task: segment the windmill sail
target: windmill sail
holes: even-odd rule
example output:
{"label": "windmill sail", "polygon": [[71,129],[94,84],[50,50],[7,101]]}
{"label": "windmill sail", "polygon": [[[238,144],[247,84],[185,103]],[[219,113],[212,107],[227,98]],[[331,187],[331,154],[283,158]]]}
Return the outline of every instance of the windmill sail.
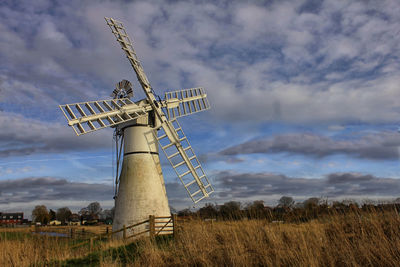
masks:
{"label": "windmill sail", "polygon": [[191,89],[187,89],[170,92],[165,92],[165,99],[167,111],[167,116],[169,120],[179,117],[185,116],[191,114],[209,109],[210,109],[210,105],[208,101],[207,96],[203,88],[193,88]]}
{"label": "windmill sail", "polygon": [[157,139],[168,160],[194,203],[196,203],[211,194],[214,190],[207,177],[194,151],[182,129],[177,120],[173,119],[170,123],[172,126],[179,142],[175,143],[171,141],[165,131],[162,130],[158,131]]}
{"label": "windmill sail", "polygon": [[151,86],[143,69],[134,49],[131,41],[122,23],[114,19],[105,17],[107,24],[110,28],[116,39],[120,44],[132,66],[137,76],[138,80],[143,88],[145,92],[147,97],[151,100],[152,105],[154,105],[153,103],[156,99],[153,94]]}
{"label": "windmill sail", "polygon": [[138,118],[147,114],[147,110],[150,106],[146,109],[146,107],[139,106],[134,103],[128,98],[124,98],[118,99],[86,102],[62,105],[59,106],[68,121],[68,125],[73,127],[74,131],[78,136],[104,128],[109,127]]}

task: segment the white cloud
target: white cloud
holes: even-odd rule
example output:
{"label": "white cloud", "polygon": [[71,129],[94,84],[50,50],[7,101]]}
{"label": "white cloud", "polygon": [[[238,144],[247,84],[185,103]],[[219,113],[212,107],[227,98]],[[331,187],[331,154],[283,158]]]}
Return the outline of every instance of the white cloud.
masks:
{"label": "white cloud", "polygon": [[296,134],[289,134],[277,135],[272,138],[262,138],[248,141],[244,143],[227,148],[219,153],[226,156],[246,154],[259,153],[287,153],[305,155],[319,158],[333,155],[342,154],[365,159],[396,160],[399,158],[400,136],[398,132],[378,132],[378,133],[359,135],[351,137],[340,138],[330,137],[308,133]]}
{"label": "white cloud", "polygon": [[[387,1],[374,5],[362,2],[344,1],[325,1],[320,5],[311,5],[306,1],[299,3],[275,2],[264,5],[257,3],[245,4],[237,1],[216,3],[176,2],[165,3],[136,1],[131,3],[113,3],[109,1],[80,3],[76,2],[61,3],[49,12],[50,2],[42,1],[40,5],[31,6],[26,2],[19,3],[19,9],[5,5],[0,8],[0,59],[4,62],[0,70],[0,108],[6,111],[37,118],[38,123],[42,120],[62,120],[61,113],[50,114],[58,104],[106,98],[115,83],[124,78],[134,81],[135,77],[129,64],[104,21],[103,16],[112,16],[122,21],[133,40],[139,57],[149,78],[157,93],[167,90],[200,86],[206,87],[212,106],[212,121],[225,121],[229,123],[281,121],[292,123],[316,123],[345,124],[352,121],[376,123],[397,122],[400,114],[397,101],[400,97],[399,82],[399,33],[400,19],[398,15],[399,6],[396,1]],[[135,92],[141,91],[135,82]]]}
{"label": "white cloud", "polygon": [[259,199],[267,198],[271,195],[277,196],[287,195],[304,198],[311,197],[345,198],[349,196],[360,198],[381,198],[396,197],[400,183],[400,179],[377,177],[368,174],[354,173],[333,173],[329,174],[324,177],[311,179],[298,177],[289,177],[280,174],[262,173],[244,173],[222,172],[218,174],[217,179],[219,183],[218,197],[222,199],[239,199],[244,200],[256,197]]}
{"label": "white cloud", "polygon": [[20,115],[14,113],[0,112],[0,125],[2,125],[0,133],[0,157],[15,156],[22,156],[34,153],[49,153],[69,151],[82,151],[90,149],[94,150],[108,148],[110,144],[109,142],[104,142],[104,140],[110,140],[112,136],[110,131],[102,131],[94,133],[89,136],[76,136],[74,132],[70,127],[56,123],[47,123],[33,119],[28,119]]}

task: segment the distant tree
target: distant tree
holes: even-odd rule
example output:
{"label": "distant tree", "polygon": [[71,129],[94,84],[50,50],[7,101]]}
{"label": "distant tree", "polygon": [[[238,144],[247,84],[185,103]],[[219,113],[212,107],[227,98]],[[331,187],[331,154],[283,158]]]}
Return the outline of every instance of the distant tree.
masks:
{"label": "distant tree", "polygon": [[219,207],[219,211],[223,218],[226,219],[237,219],[241,218],[241,202],[231,201],[226,203],[225,203]]}
{"label": "distant tree", "polygon": [[350,207],[350,206],[354,206],[358,207],[359,206],[356,200],[352,199],[343,199],[342,202],[343,204]]}
{"label": "distant tree", "polygon": [[[364,204],[369,205],[376,205],[377,203],[377,201],[372,199],[365,199],[361,202]],[[394,203],[399,203],[400,205],[400,198],[396,198],[398,199],[394,200]]]}
{"label": "distant tree", "polygon": [[50,220],[50,216],[46,206],[42,205],[37,205],[32,212],[32,218],[34,222],[39,222],[42,224],[47,224]]}
{"label": "distant tree", "polygon": [[92,202],[94,203],[90,203],[87,207],[87,209],[90,215],[99,215],[102,210],[101,206],[100,206],[99,202]]}
{"label": "distant tree", "polygon": [[113,207],[112,206],[111,211],[112,218],[114,218],[115,212],[115,207]]}
{"label": "distant tree", "polygon": [[174,207],[170,206],[170,210],[171,214],[176,214],[177,212],[177,211]]}
{"label": "distant tree", "polygon": [[343,210],[347,208],[347,207],[343,202],[337,201],[333,201],[332,206],[332,208],[335,208],[337,210]]}
{"label": "distant tree", "polygon": [[69,219],[71,217],[72,213],[68,207],[62,207],[57,210],[56,217],[58,221],[60,221],[65,224]]}
{"label": "distant tree", "polygon": [[181,209],[178,213],[178,216],[189,216],[193,215],[193,212],[189,209],[191,208],[187,208],[182,210]]}
{"label": "distant tree", "polygon": [[259,209],[263,209],[265,207],[264,205],[264,201],[262,200],[256,200],[249,206],[251,207]]}
{"label": "distant tree", "polygon": [[293,198],[289,196],[283,196],[279,199],[278,204],[278,206],[286,208],[292,208],[294,206],[295,202]]}
{"label": "distant tree", "polygon": [[320,199],[315,197],[311,197],[313,198],[310,198],[304,201],[304,207],[307,209],[312,209],[317,208],[319,203]]}
{"label": "distant tree", "polygon": [[108,210],[108,209],[101,211],[99,215],[100,219],[104,221],[107,220],[113,220],[114,212],[113,208]]}
{"label": "distant tree", "polygon": [[304,203],[302,202],[296,202],[294,205],[295,208],[299,209],[303,209],[304,207]]}
{"label": "distant tree", "polygon": [[214,204],[210,203],[206,203],[204,207],[203,207],[198,210],[198,214],[203,218],[216,218],[217,214],[218,213],[217,208]]}
{"label": "distant tree", "polygon": [[[362,210],[371,212],[375,212],[376,211],[376,207],[373,203],[372,205],[370,201],[369,203],[364,203],[362,206]],[[397,205],[399,204],[395,204],[393,205]]]}
{"label": "distant tree", "polygon": [[265,210],[264,201],[260,200],[257,200],[252,203],[248,205],[247,205],[246,209],[249,218],[260,218],[264,217],[265,219]]}
{"label": "distant tree", "polygon": [[56,212],[54,210],[50,209],[49,212],[50,217],[50,221],[55,220],[56,220]]}
{"label": "distant tree", "polygon": [[328,198],[322,198],[319,200],[319,204],[320,208],[325,209],[327,209],[329,206],[329,202]]}
{"label": "distant tree", "polygon": [[88,216],[89,215],[89,211],[88,211],[87,207],[83,208],[77,213],[81,216]]}

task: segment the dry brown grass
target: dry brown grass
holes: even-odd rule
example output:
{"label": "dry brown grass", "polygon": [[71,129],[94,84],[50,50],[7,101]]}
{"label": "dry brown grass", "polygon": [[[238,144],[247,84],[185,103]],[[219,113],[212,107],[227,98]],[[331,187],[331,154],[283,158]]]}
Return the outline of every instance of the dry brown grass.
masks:
{"label": "dry brown grass", "polygon": [[[33,234],[35,227],[5,228],[0,228],[0,266],[42,266],[52,262],[55,260],[65,260],[71,258],[83,257],[88,253],[88,249],[84,247],[75,249],[71,249],[70,240],[67,238],[58,238]],[[104,233],[104,226],[92,226],[88,227],[78,226],[73,227],[76,231],[80,231],[83,229],[88,232],[95,233]],[[67,232],[71,227],[59,227],[52,226],[48,227],[43,227],[39,228],[39,231],[48,232]]]}
{"label": "dry brown grass", "polygon": [[0,266],[27,266],[31,265],[38,266],[50,262],[54,259],[58,259],[62,260],[74,257],[85,255],[86,252],[77,250],[73,251],[69,249],[66,242],[59,242],[59,240],[54,238],[41,237],[11,238],[2,236],[0,243]]}
{"label": "dry brown grass", "polygon": [[[92,266],[119,266],[125,263],[130,266],[399,266],[400,260],[400,216],[394,212],[384,213],[370,213],[339,215],[333,215],[309,222],[300,224],[272,223],[262,220],[212,222],[195,221],[183,223],[177,239],[169,242],[157,242],[144,241],[138,245],[138,252],[132,256],[128,250],[132,250],[132,246],[120,249],[117,255],[110,253],[98,253],[98,260]],[[22,266],[43,264],[54,259],[62,260],[85,256],[88,252],[87,248],[75,249],[70,249],[65,239],[44,238],[40,237],[20,240],[0,240],[0,266]],[[103,251],[123,245],[122,241],[113,241],[108,243],[104,243],[98,248]]]}
{"label": "dry brown grass", "polygon": [[360,216],[355,214],[343,216],[336,215],[323,219],[301,224],[271,224],[264,221],[250,221],[207,223],[201,222],[192,223],[184,226],[179,236],[178,242],[169,245],[162,250],[149,245],[148,252],[140,255],[133,265],[140,266],[146,265],[197,266],[399,266],[400,260],[400,217],[394,213],[379,214],[373,213]]}

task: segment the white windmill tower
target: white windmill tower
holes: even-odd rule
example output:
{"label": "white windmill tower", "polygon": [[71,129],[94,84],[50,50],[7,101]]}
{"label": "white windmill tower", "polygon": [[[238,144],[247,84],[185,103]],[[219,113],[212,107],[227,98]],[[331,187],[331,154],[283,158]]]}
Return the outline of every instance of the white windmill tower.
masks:
{"label": "white windmill tower", "polygon": [[[162,216],[170,216],[170,211],[160,164],[158,149],[159,144],[192,200],[196,203],[202,199],[209,196],[214,190],[207,178],[189,142],[176,118],[211,108],[203,88],[187,89],[165,93],[165,99],[161,100],[155,93],[149,82],[137,57],[131,41],[126,32],[122,23],[111,18],[104,18],[121,46],[130,62],[145,93],[147,98],[134,102],[129,98],[133,96],[132,86],[129,81],[124,80],[117,84],[116,88],[113,92],[114,99],[62,105],[60,107],[68,121],[68,125],[72,126],[78,136],[107,127],[115,128],[114,138],[116,142],[117,166],[115,201],[115,210],[113,230],[121,229],[123,225],[127,226],[146,219],[149,215]],[[121,155],[123,159],[120,169]]]}

